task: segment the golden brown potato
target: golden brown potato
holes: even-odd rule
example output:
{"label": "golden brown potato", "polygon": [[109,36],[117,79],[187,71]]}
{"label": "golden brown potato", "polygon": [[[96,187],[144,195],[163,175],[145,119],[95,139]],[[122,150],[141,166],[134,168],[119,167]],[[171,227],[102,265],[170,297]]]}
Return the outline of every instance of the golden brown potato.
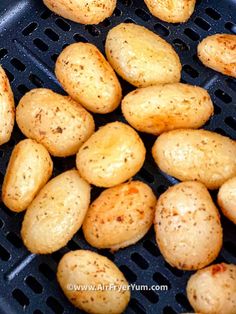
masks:
{"label": "golden brown potato", "polygon": [[56,62],[55,72],[58,79],[67,93],[74,99],[83,105],[87,109],[95,113],[103,114],[111,112],[117,108],[121,100],[122,94],[121,87],[114,71],[104,57],[97,48],[97,47],[91,44],[82,42],[69,45],[63,50],[59,56]]}
{"label": "golden brown potato", "polygon": [[207,91],[200,87],[179,83],[172,83],[168,84],[160,84],[138,89],[128,94],[122,101],[122,111],[126,119],[130,125],[139,131],[157,135],[170,130],[184,128],[198,128],[205,124],[213,113],[214,109],[211,99]]}
{"label": "golden brown potato", "polygon": [[233,178],[225,182],[221,187],[218,194],[218,203],[224,215],[229,219],[235,224],[236,224],[236,177]]}
{"label": "golden brown potato", "polygon": [[52,11],[59,15],[72,21],[84,24],[97,24],[101,22],[107,18],[111,16],[116,6],[116,0],[43,0],[44,4]]}
{"label": "golden brown potato", "polygon": [[213,69],[214,70],[233,77],[236,77],[236,35],[228,34],[217,34],[210,36],[206,37],[198,46],[198,56],[201,61],[204,65]]}
{"label": "golden brown potato", "polygon": [[159,36],[142,26],[130,23],[122,23],[109,31],[106,41],[106,53],[108,60],[117,73],[124,79],[133,85],[139,87],[144,87],[160,83],[170,83],[179,82],[181,74],[181,64],[178,56],[172,47],[172,46]]}
{"label": "golden brown potato", "polygon": [[2,188],[2,199],[5,205],[11,210],[16,212],[20,212],[26,209],[30,204],[38,192],[46,183],[52,175],[53,165],[50,155],[44,146],[31,139],[25,139],[18,143],[15,147],[12,153],[7,169]]}
{"label": "golden brown potato", "polygon": [[89,244],[97,248],[109,248],[114,251],[128,246],[137,242],[148,232],[153,222],[156,202],[156,198],[149,186],[140,181],[131,181],[103,191],[100,195],[90,206],[83,223],[83,230],[85,238]]}
{"label": "golden brown potato", "polygon": [[77,155],[76,162],[77,168],[82,177],[90,183],[100,187],[111,187],[124,182],[132,177],[140,170],[144,163],[146,151],[143,143],[138,134],[129,126],[120,122],[113,122],[102,127],[90,137],[88,141],[83,144]]}
{"label": "golden brown potato", "polygon": [[189,301],[194,309],[194,310],[199,312],[203,314],[236,314],[236,265],[223,263],[213,265],[198,271],[193,275],[191,276],[187,286],[187,293]]}
{"label": "golden brown potato", "polygon": [[9,81],[5,72],[1,66],[0,64],[0,145],[1,145],[9,141],[10,139],[14,124],[15,114],[15,109],[14,98]]}
{"label": "golden brown potato", "polygon": [[36,254],[50,254],[65,246],[81,226],[88,208],[90,201],[90,187],[88,183],[80,177],[76,170],[70,170],[59,175],[48,182],[42,189],[27,209],[22,226],[21,233],[23,241],[28,250]]}
{"label": "golden brown potato", "polygon": [[69,97],[60,95],[48,89],[40,88],[32,90],[23,96],[17,107],[16,114],[16,121],[23,134],[27,137],[33,139],[42,144],[47,148],[51,155],[59,157],[64,157],[76,154],[81,146],[91,135],[94,131],[95,127],[93,117],[84,108]]}
{"label": "golden brown potato", "polygon": [[57,279],[65,295],[73,305],[88,313],[95,314],[118,314],[123,313],[129,302],[130,296],[129,286],[124,276],[117,266],[107,258],[92,251],[78,250],[65,254],[59,263],[57,273]]}
{"label": "golden brown potato", "polygon": [[173,266],[185,270],[194,270],[199,269],[211,263],[218,255],[222,246],[222,230],[218,211],[212,200],[208,191],[202,183],[190,181],[178,184],[168,189],[165,193],[161,195],[157,203],[154,223],[156,235],[156,240],[160,250],[167,262]]}
{"label": "golden brown potato", "polygon": [[204,130],[195,130],[187,129],[185,130],[178,130],[170,131],[159,136],[154,145],[152,151],[155,161],[160,169],[170,175],[182,181],[196,180],[202,182],[210,189],[217,189],[226,181],[236,175],[236,143],[229,138],[216,133]]}

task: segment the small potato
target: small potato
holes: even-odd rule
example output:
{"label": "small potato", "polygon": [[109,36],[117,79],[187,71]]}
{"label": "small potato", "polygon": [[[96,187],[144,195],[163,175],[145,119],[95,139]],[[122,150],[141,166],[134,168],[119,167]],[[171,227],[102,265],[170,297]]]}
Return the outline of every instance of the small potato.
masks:
{"label": "small potato", "polygon": [[37,89],[33,89],[22,97],[16,111],[16,120],[19,127],[23,134],[27,137],[33,139],[42,144],[47,148],[51,155],[59,157],[64,157],[76,154],[81,146],[91,135],[94,131],[95,127],[93,117],[84,108],[69,97],[60,95],[48,89],[41,88]]}
{"label": "small potato", "polygon": [[31,203],[38,192],[46,183],[52,175],[53,165],[50,155],[44,146],[31,139],[25,139],[18,143],[15,147],[12,153],[7,169],[2,188],[2,199],[5,205],[11,210],[16,212],[20,212],[26,209]]}
{"label": "small potato", "polygon": [[43,0],[44,3],[50,10],[59,15],[70,20],[83,24],[97,24],[101,22],[107,18],[111,16],[116,6],[116,0]]}
{"label": "small potato", "polygon": [[218,194],[218,203],[224,215],[229,219],[235,224],[236,224],[236,177],[233,178],[225,182],[221,187]]}
{"label": "small potato", "polygon": [[50,254],[65,246],[81,226],[90,202],[90,187],[88,183],[80,177],[76,170],[70,170],[59,175],[48,182],[42,189],[27,209],[22,226],[21,233],[23,241],[28,250],[36,254]]}
{"label": "small potato", "polygon": [[1,145],[9,141],[10,139],[14,124],[15,114],[15,109],[14,98],[9,81],[5,72],[1,66],[0,64],[0,145]]}
{"label": "small potato", "polygon": [[172,83],[179,82],[181,74],[181,64],[178,56],[172,47],[172,46],[159,36],[142,26],[130,23],[122,23],[110,30],[107,37],[105,47],[108,60],[117,73],[124,79],[133,85],[139,87],[144,87],[160,83]]}
{"label": "small potato", "polygon": [[95,113],[105,114],[114,111],[118,106],[121,100],[122,94],[121,87],[114,71],[96,46],[88,43],[81,43],[83,42],[70,45],[63,50],[56,61],[55,73],[59,81],[67,93],[74,99],[83,105],[87,109]]}
{"label": "small potato", "polygon": [[198,56],[202,63],[206,66],[210,68],[223,74],[231,76],[236,78],[236,35],[224,34],[217,34],[210,36],[206,37],[198,46]]}
{"label": "small potato", "polygon": [[186,130],[178,130],[170,131],[159,136],[154,145],[152,151],[155,161],[160,169],[170,175],[182,181],[196,180],[205,184],[210,189],[217,189],[226,181],[236,175],[236,142],[229,138],[216,133],[204,130],[194,130],[188,129]]}
{"label": "small potato", "polygon": [[156,17],[164,21],[171,23],[181,23],[185,22],[189,19],[193,12],[195,7],[196,1],[196,0],[164,0],[144,0],[147,6],[151,13],[152,14]]}
{"label": "small potato", "polygon": [[124,182],[132,177],[140,170],[144,163],[146,151],[143,143],[138,134],[129,126],[120,122],[113,122],[102,127],[90,137],[88,141],[84,143],[77,154],[76,163],[78,169],[82,177],[90,183],[100,187],[111,187]]}
{"label": "small potato", "polygon": [[85,250],[77,250],[65,254],[59,263],[57,273],[57,279],[65,295],[74,306],[88,313],[95,314],[118,314],[123,313],[129,302],[130,296],[129,286],[124,276],[117,266],[107,258],[94,252]]}
{"label": "small potato", "polygon": [[156,240],[160,250],[167,262],[174,267],[185,270],[194,270],[199,269],[211,263],[218,255],[222,246],[222,230],[218,211],[212,200],[208,191],[202,183],[190,181],[178,184],[168,189],[165,193],[161,195],[157,203],[154,223],[156,235]]}
{"label": "small potato", "polygon": [[156,202],[156,198],[149,186],[140,181],[131,181],[103,191],[100,195],[90,206],[83,224],[83,230],[85,238],[89,244],[97,248],[109,248],[114,251],[126,247],[139,241],[149,230],[153,222]]}
{"label": "small potato", "polygon": [[187,287],[187,294],[189,301],[196,312],[203,314],[236,314],[236,265],[230,264],[220,263],[222,264],[215,264],[198,271],[193,275],[189,279]]}
{"label": "small potato", "polygon": [[128,94],[122,101],[122,111],[126,119],[130,125],[139,131],[157,135],[170,130],[184,128],[198,128],[205,124],[213,113],[214,109],[211,99],[207,91],[200,87],[179,83],[173,83],[169,84],[161,84],[138,89]]}

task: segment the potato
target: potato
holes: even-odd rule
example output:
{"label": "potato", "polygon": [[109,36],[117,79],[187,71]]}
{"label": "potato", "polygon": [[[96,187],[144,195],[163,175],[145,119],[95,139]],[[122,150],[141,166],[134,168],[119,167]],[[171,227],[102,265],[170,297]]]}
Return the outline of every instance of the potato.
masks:
{"label": "potato", "polygon": [[97,24],[101,22],[107,18],[111,16],[116,6],[116,0],[43,0],[44,3],[50,10],[59,15],[70,20],[83,24]]}
{"label": "potato", "polygon": [[124,182],[132,177],[140,170],[144,163],[146,151],[143,143],[138,134],[129,126],[120,122],[112,122],[102,127],[90,137],[88,141],[83,144],[77,155],[76,162],[77,168],[82,177],[90,183],[100,187],[111,187]]}
{"label": "potato", "polygon": [[107,258],[94,252],[85,250],[77,250],[65,254],[59,263],[57,273],[57,279],[64,293],[73,305],[88,313],[101,314],[116,314],[123,313],[130,299],[129,285],[124,276],[117,266]]}
{"label": "potato", "polygon": [[195,180],[202,182],[210,189],[217,189],[226,181],[236,175],[236,142],[226,137],[216,133],[204,130],[194,130],[188,129],[186,130],[178,130],[170,131],[159,136],[154,145],[152,151],[155,161],[160,169],[170,175],[182,181]]}
{"label": "potato", "polygon": [[118,106],[121,100],[122,94],[121,87],[114,71],[104,57],[96,47],[90,43],[75,43],[70,45],[63,50],[56,61],[55,73],[59,81],[65,90],[70,96],[89,110],[95,113],[105,114],[114,111]]}
{"label": "potato", "polygon": [[9,141],[10,139],[14,124],[15,114],[15,110],[14,97],[6,74],[0,64],[0,105],[1,103],[0,110],[0,145],[1,145]]}
{"label": "potato", "polygon": [[180,23],[185,22],[189,19],[193,12],[195,7],[196,1],[197,0],[144,0],[147,6],[151,13],[152,14],[156,17],[164,21],[171,23]]}
{"label": "potato", "polygon": [[168,84],[161,84],[138,89],[128,94],[122,101],[122,111],[126,119],[130,125],[139,131],[157,135],[170,130],[182,128],[198,128],[205,124],[213,113],[214,109],[211,99],[207,91],[200,87],[179,83],[172,83]]}
{"label": "potato", "polygon": [[100,195],[90,206],[83,223],[83,230],[85,238],[89,244],[97,248],[109,248],[114,251],[128,246],[137,242],[148,232],[153,222],[156,202],[156,198],[149,186],[140,181],[134,181],[122,184],[103,191]]}
{"label": "potato", "polygon": [[81,106],[69,97],[60,95],[48,89],[40,88],[38,89],[34,89],[24,95],[20,101],[16,111],[16,120],[19,127],[23,134],[27,137],[33,139],[42,144],[47,148],[51,155],[59,157],[64,157],[76,154],[81,146],[91,135],[94,131],[95,127],[93,117]]}
{"label": "potato", "polygon": [[224,215],[229,219],[235,224],[236,224],[236,177],[233,178],[225,182],[221,187],[218,194],[218,203]]}
{"label": "potato", "polygon": [[213,265],[198,271],[193,275],[189,279],[187,287],[187,293],[189,301],[194,309],[194,310],[199,312],[203,314],[236,314],[236,265],[222,263]]}
{"label": "potato", "polygon": [[25,139],[18,143],[15,147],[12,153],[7,169],[2,188],[2,199],[5,205],[11,210],[16,212],[20,212],[26,209],[30,204],[38,192],[46,183],[52,175],[53,165],[50,155],[44,146],[31,139]]}
{"label": "potato", "polygon": [[157,202],[156,209],[154,227],[155,225],[156,238],[159,248],[165,259],[168,263],[174,267],[185,270],[194,270],[199,269],[211,263],[218,255],[222,246],[222,230],[218,211],[212,200],[208,191],[204,185],[199,182],[190,181],[188,182],[183,182],[171,187],[163,194],[162,194]]}
{"label": "potato", "polygon": [[76,170],[70,170],[59,175],[48,182],[42,189],[27,209],[23,222],[21,232],[22,238],[25,245],[31,253],[42,254],[48,254],[56,251],[65,246],[81,226],[90,202],[90,187],[88,183],[81,178]]}
{"label": "potato", "polygon": [[206,66],[214,70],[233,77],[236,77],[236,35],[224,34],[216,34],[211,36],[206,37],[198,46],[198,56],[202,63]]}
{"label": "potato", "polygon": [[181,74],[181,64],[178,56],[172,47],[172,46],[159,36],[144,27],[130,23],[122,23],[109,31],[106,41],[106,53],[108,60],[117,73],[124,79],[133,85],[139,87],[144,87],[160,83],[170,83],[179,82]]}

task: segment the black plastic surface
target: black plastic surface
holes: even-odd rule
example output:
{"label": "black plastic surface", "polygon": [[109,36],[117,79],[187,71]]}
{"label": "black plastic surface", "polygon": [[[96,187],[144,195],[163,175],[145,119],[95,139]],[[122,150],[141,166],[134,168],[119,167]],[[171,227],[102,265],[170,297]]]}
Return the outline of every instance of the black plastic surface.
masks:
{"label": "black plastic surface", "polygon": [[[122,21],[132,21],[145,26],[157,33],[173,45],[180,56],[183,66],[182,81],[202,86],[209,90],[215,105],[215,115],[205,127],[236,139],[236,80],[222,75],[204,67],[196,58],[196,47],[200,39],[217,32],[236,33],[236,1],[230,0],[219,1],[207,0],[197,1],[196,11],[189,22],[181,25],[171,25],[151,16],[141,0],[126,0],[118,1],[118,6],[111,18],[97,26],[84,26],[71,22],[53,14],[38,0],[0,0],[0,62],[7,71],[17,102],[26,91],[36,87],[46,87],[58,92],[62,91],[54,75],[54,63],[57,56],[65,45],[78,41],[88,41],[95,44],[104,52],[104,40],[109,29]],[[80,231],[66,247],[50,256],[34,256],[23,247],[19,232],[23,214],[13,214],[0,202],[0,313],[12,314],[19,313],[41,314],[60,313],[70,314],[79,313],[65,298],[56,281],[55,274],[58,261],[65,251],[81,248],[91,249],[84,239]],[[165,263],[155,243],[153,229],[138,244],[119,251],[114,255],[106,251],[100,252],[113,260],[125,274],[130,283],[169,285],[168,292],[146,292],[132,291],[132,298],[126,313],[173,314],[191,311],[185,292],[186,282],[191,273],[173,269]],[[152,186],[157,195],[165,191],[175,180],[162,175],[155,166],[149,154],[144,167],[137,176]],[[224,261],[236,263],[236,227],[223,217],[224,235],[224,247],[217,261]],[[0,148],[0,186],[2,183],[7,163],[14,145],[23,137],[16,126],[11,141]],[[73,157],[66,159],[54,159],[55,174],[71,168],[75,165]],[[96,116],[97,126],[117,119],[122,120],[120,109],[113,113],[105,116]],[[149,153],[155,137],[143,135]],[[127,84],[122,82],[125,94],[133,88]],[[94,196],[98,194],[99,190],[93,189]]]}

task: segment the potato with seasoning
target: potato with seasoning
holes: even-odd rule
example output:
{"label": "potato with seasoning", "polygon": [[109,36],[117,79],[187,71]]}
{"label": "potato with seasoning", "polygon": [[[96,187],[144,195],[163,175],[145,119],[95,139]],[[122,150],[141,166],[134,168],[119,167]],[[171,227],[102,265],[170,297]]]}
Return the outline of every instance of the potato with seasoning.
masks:
{"label": "potato with seasoning", "polygon": [[27,93],[22,97],[16,110],[16,120],[19,127],[23,134],[27,137],[33,139],[42,144],[47,148],[51,155],[59,157],[64,157],[76,154],[83,143],[92,135],[95,127],[93,117],[84,108],[69,97],[60,95],[48,89],[42,88],[34,89]]}
{"label": "potato with seasoning", "polygon": [[236,177],[233,178],[225,182],[220,188],[218,195],[218,203],[224,215],[229,219],[235,224],[236,224]]}
{"label": "potato with seasoning", "polygon": [[58,250],[66,245],[71,239],[81,226],[90,203],[90,187],[88,183],[80,177],[76,170],[71,170],[63,173],[52,179],[44,186],[28,208],[24,217],[21,232],[23,241],[28,250],[36,254],[49,254]]}
{"label": "potato with seasoning", "polygon": [[5,205],[11,210],[16,212],[20,212],[26,209],[31,203],[38,192],[47,182],[52,175],[53,165],[50,155],[44,146],[31,139],[25,139],[18,143],[13,150],[7,169],[2,188],[2,199]]}
{"label": "potato with seasoning", "polygon": [[105,47],[108,60],[117,73],[124,79],[134,86],[140,87],[144,87],[160,83],[172,83],[180,81],[181,71],[181,65],[179,57],[170,44],[153,32],[142,26],[130,23],[121,23],[109,31],[106,41]]}
{"label": "potato with seasoning", "polygon": [[108,248],[114,251],[126,247],[139,241],[149,230],[153,222],[156,202],[156,198],[149,186],[140,181],[132,181],[111,188],[104,191],[99,196],[90,206],[83,223],[83,231],[85,238],[89,244],[97,248]]}
{"label": "potato with seasoning", "polygon": [[55,72],[58,79],[62,86],[69,95],[87,109],[95,113],[105,114],[114,111],[119,106],[122,95],[121,87],[117,77],[110,65],[106,60],[97,47],[89,43],[81,43],[75,43],[70,45],[63,50],[59,56],[56,62]]}
{"label": "potato with seasoning", "polygon": [[169,188],[165,193],[161,195],[157,203],[154,223],[157,243],[162,254],[167,262],[174,267],[185,270],[194,270],[199,269],[211,263],[218,255],[222,246],[222,237],[223,239],[221,224],[218,210],[214,204],[207,189],[202,183],[190,181],[178,184]]}
{"label": "potato with seasoning", "polygon": [[[119,314],[123,313],[129,302],[130,298],[130,294],[129,285],[123,274],[115,264],[107,258],[94,252],[86,250],[79,250],[75,251],[72,251],[64,255],[59,263],[57,273],[57,279],[64,293],[70,302],[76,307],[88,313],[95,314]],[[92,287],[89,289],[86,287]]]}

